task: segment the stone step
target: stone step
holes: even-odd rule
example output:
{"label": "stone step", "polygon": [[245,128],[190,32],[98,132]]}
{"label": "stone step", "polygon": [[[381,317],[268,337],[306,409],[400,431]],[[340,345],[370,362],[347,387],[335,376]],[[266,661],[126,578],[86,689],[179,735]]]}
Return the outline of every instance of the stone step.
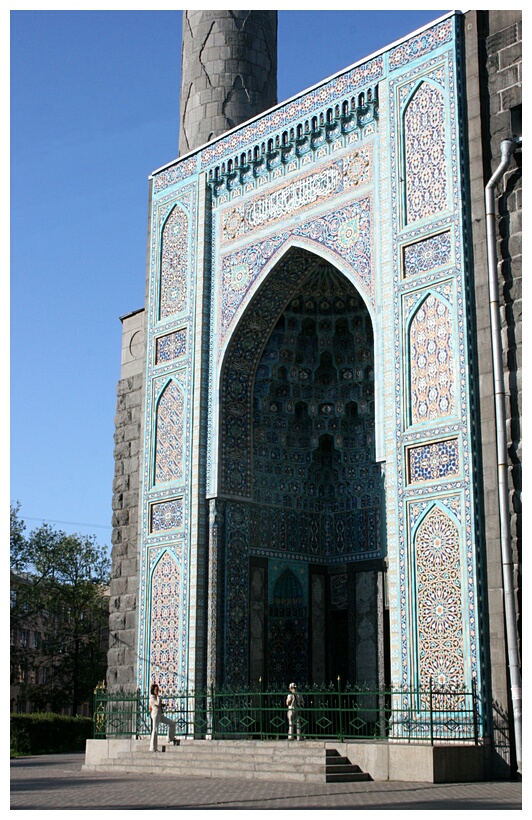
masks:
{"label": "stone step", "polygon": [[162,765],[169,766],[194,766],[198,768],[213,768],[217,766],[238,771],[244,768],[256,769],[267,766],[270,771],[282,771],[289,767],[293,770],[300,771],[313,771],[320,770],[325,773],[325,764],[323,759],[293,759],[287,762],[280,761],[273,758],[267,758],[251,755],[247,757],[222,756],[218,755],[214,756],[201,755],[195,756],[178,756],[167,753],[147,753],[143,755],[136,755],[129,757],[123,755],[114,759],[119,764],[129,761],[137,767]]}
{"label": "stone step", "polygon": [[[275,750],[275,752],[292,751],[293,749],[306,748],[318,751],[323,754],[325,747],[323,741],[308,740],[294,741],[283,740],[281,741],[257,740],[203,740],[185,739],[177,738],[177,745],[182,748],[193,748],[198,749],[218,747],[220,748],[238,750],[248,750],[253,748],[263,750]],[[165,737],[164,735],[160,739],[164,745],[169,745]],[[333,749],[328,751],[337,752]]]}
{"label": "stone step", "polygon": [[326,773],[325,778],[325,783],[344,782],[360,782],[371,781],[370,774],[359,771],[358,773]]}
{"label": "stone step", "polygon": [[367,781],[371,779],[369,775],[361,770],[359,766],[350,762],[349,758],[340,755],[336,749],[326,749],[326,775],[325,779],[327,783],[340,782],[348,782]]}
{"label": "stone step", "polygon": [[326,774],[345,773],[361,773],[362,771],[358,765],[354,765],[348,762],[336,765],[326,764]]}
{"label": "stone step", "polygon": [[165,775],[219,778],[270,780],[278,780],[294,782],[309,782],[324,783],[324,771],[316,771],[316,767],[309,771],[301,771],[293,769],[287,771],[283,769],[276,771],[268,767],[261,766],[257,768],[242,768],[241,764],[236,769],[218,765],[202,766],[190,763],[176,764],[173,760],[170,764],[164,759],[164,755],[157,755],[157,762],[147,765],[142,761],[111,759],[91,767],[84,767],[85,770],[92,771],[134,773],[142,772],[155,775]]}
{"label": "stone step", "polygon": [[[322,753],[307,751],[296,754],[282,754],[272,751],[268,752],[254,749],[248,752],[242,751],[229,751],[182,749],[178,747],[167,747],[163,753],[162,749],[156,754],[164,754],[175,759],[186,760],[205,760],[225,762],[229,759],[240,762],[253,761],[270,761],[277,762],[281,766],[289,765],[293,762],[306,763],[313,765],[325,765],[325,759]],[[137,750],[127,755],[127,758],[148,760],[154,753],[147,750]],[[127,754],[123,752],[122,756]]]}

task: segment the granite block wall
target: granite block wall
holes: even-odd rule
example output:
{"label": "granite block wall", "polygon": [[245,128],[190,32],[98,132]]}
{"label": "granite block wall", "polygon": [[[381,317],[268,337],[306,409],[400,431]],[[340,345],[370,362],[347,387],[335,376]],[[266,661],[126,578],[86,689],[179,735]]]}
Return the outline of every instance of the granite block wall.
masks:
{"label": "granite block wall", "polygon": [[[507,774],[510,761],[510,731],[507,659],[502,578],[496,448],[496,434],[487,265],[486,228],[484,197],[485,186],[500,163],[500,145],[503,139],[520,138],[520,124],[522,52],[520,11],[472,11],[465,14],[464,23],[468,150],[468,171],[471,201],[470,218],[474,329],[473,345],[476,351],[476,377],[478,408],[477,450],[481,511],[480,524],[485,553],[484,600],[486,647],[485,664],[490,671],[495,773]],[[521,151],[519,141],[510,166],[497,188],[497,246],[503,357],[506,373],[508,465],[515,594],[519,614],[521,593],[520,567],[521,563],[522,351],[521,248]]]}
{"label": "granite block wall", "polygon": [[109,647],[107,681],[108,691],[134,691],[136,684],[137,656],[138,554],[139,491],[141,423],[145,383],[144,372],[145,354],[144,311],[140,310],[122,318],[122,351],[121,378],[117,387],[117,400],[115,422],[115,474],[113,482],[113,494],[112,575],[110,587]]}

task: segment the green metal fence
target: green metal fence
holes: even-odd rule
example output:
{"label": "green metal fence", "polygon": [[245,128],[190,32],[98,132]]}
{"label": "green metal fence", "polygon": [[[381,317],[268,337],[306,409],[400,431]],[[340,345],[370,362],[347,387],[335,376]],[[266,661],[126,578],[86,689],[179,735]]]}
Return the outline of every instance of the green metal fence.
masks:
{"label": "green metal fence", "polygon": [[[366,739],[437,743],[447,741],[478,744],[480,720],[477,697],[474,691],[437,689],[429,685],[428,689],[364,689],[341,685],[300,690],[304,703],[298,714],[301,736],[308,739],[362,740]],[[164,693],[165,714],[176,722],[176,734],[181,737],[223,739],[282,739],[287,737],[287,691],[269,691],[259,686],[254,689],[235,691],[211,689],[200,692]],[[99,688],[95,693],[94,716],[94,737],[141,737],[151,733],[151,721],[148,708],[148,695],[139,692],[132,694],[109,693]]]}

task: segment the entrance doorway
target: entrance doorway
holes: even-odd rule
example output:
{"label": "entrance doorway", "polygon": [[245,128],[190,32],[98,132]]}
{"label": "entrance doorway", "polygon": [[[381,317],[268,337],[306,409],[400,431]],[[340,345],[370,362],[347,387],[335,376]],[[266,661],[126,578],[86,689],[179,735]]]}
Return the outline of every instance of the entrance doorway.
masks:
{"label": "entrance doorway", "polygon": [[[222,395],[231,393],[231,402],[222,403],[222,487],[239,489],[237,501],[228,494],[225,539],[228,574],[234,579],[239,570],[232,543],[241,550],[245,539],[247,563],[261,561],[263,601],[247,596],[247,608],[253,607],[253,636],[248,623],[248,670],[272,684],[287,684],[289,679],[320,684],[330,675],[354,682],[355,669],[348,659],[356,642],[356,589],[347,583],[349,566],[360,561],[381,566],[381,474],[375,459],[374,349],[372,320],[364,301],[350,282],[332,264],[308,252],[294,248],[274,270],[240,322],[226,360]],[[275,316],[271,306],[288,281],[290,288]],[[226,622],[225,658],[238,637],[228,635]],[[226,582],[226,608],[231,607],[232,589]],[[238,434],[238,447],[228,447]],[[230,521],[244,522],[235,529]],[[277,593],[284,588],[286,601]],[[375,628],[375,653],[379,639]],[[251,573],[246,582],[251,590]]]}

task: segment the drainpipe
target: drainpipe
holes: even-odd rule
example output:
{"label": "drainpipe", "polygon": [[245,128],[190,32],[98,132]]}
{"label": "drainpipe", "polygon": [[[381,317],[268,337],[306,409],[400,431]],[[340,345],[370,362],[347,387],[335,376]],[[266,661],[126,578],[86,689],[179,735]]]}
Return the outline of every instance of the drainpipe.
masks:
{"label": "drainpipe", "polygon": [[513,583],[513,564],[511,550],[507,452],[506,413],[500,316],[499,291],[496,246],[495,189],[510,163],[516,145],[510,138],[501,142],[501,162],[485,188],[485,196],[491,335],[494,376],[499,512],[505,622],[513,713],[517,764],[518,772],[521,773],[522,755],[522,693],[518,649],[516,612]]}

